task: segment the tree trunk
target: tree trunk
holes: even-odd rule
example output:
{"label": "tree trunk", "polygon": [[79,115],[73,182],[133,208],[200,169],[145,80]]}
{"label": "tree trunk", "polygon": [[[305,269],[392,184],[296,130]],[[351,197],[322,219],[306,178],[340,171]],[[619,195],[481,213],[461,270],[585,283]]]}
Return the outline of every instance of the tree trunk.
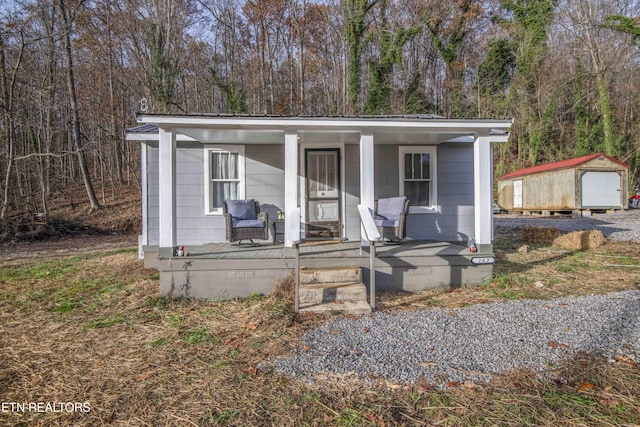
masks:
{"label": "tree trunk", "polygon": [[99,204],[89,175],[81,135],[81,130],[78,105],[73,68],[73,63],[70,32],[71,34],[71,19],[64,0],[58,0],[58,4],[64,24],[64,29],[63,40],[67,66],[66,80],[68,88],[71,111],[72,128],[71,133],[73,148],[77,153],[78,165],[79,169],[90,203],[92,211],[99,209]]}

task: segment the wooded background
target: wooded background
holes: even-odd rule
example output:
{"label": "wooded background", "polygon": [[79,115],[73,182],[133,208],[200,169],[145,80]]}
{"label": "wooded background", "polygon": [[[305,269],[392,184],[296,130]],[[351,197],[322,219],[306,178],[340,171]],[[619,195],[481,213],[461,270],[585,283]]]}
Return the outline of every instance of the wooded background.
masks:
{"label": "wooded background", "polygon": [[0,219],[3,223],[16,212],[47,212],[47,202],[71,184],[84,183],[92,208],[96,210],[108,194],[116,194],[120,185],[139,180],[139,146],[124,140],[125,129],[135,125],[134,112],[274,114],[281,115],[439,114],[451,118],[515,118],[510,143],[495,146],[496,176],[518,168],[601,151],[630,164],[631,189],[640,185],[639,84],[640,5],[634,0],[170,0],[6,0],[0,3]]}

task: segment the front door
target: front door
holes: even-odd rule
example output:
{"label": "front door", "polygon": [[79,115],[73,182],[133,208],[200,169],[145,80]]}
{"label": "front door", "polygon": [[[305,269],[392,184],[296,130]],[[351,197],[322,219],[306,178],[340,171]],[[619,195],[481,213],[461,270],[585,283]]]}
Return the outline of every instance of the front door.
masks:
{"label": "front door", "polygon": [[305,154],[306,186],[306,221],[305,234],[307,239],[330,239],[340,237],[341,223],[340,184],[339,149],[306,149]]}

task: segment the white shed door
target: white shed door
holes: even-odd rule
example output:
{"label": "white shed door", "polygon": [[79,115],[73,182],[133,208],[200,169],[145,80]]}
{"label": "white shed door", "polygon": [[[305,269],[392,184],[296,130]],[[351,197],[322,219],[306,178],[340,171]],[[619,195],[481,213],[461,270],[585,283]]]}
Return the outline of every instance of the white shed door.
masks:
{"label": "white shed door", "polygon": [[583,208],[593,207],[594,208],[621,207],[621,177],[617,172],[611,171],[585,171],[581,178],[581,202]]}
{"label": "white shed door", "polygon": [[523,184],[522,180],[514,180],[513,183],[513,207],[516,208],[521,208],[523,207],[523,203],[522,184]]}

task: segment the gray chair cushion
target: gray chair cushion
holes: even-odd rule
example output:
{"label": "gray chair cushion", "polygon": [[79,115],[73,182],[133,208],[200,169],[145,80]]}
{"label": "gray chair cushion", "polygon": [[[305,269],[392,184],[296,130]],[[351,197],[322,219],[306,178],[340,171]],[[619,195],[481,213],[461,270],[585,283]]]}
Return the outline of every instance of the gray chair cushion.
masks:
{"label": "gray chair cushion", "polygon": [[406,196],[400,197],[384,198],[378,199],[377,210],[377,218],[387,220],[398,220],[400,216],[404,211]]}
{"label": "gray chair cushion", "polygon": [[[252,199],[248,200],[228,200],[224,202],[227,204],[227,211],[232,217],[234,221],[237,220],[257,220],[257,215],[255,211],[255,201]],[[236,227],[235,224],[232,226]]]}
{"label": "gray chair cushion", "polygon": [[232,219],[232,224],[233,228],[253,228],[251,227],[261,228],[265,226],[265,221],[260,219],[246,220],[240,220]]}
{"label": "gray chair cushion", "polygon": [[381,227],[398,227],[399,225],[399,220],[379,219],[375,219],[374,222],[376,226]]}

